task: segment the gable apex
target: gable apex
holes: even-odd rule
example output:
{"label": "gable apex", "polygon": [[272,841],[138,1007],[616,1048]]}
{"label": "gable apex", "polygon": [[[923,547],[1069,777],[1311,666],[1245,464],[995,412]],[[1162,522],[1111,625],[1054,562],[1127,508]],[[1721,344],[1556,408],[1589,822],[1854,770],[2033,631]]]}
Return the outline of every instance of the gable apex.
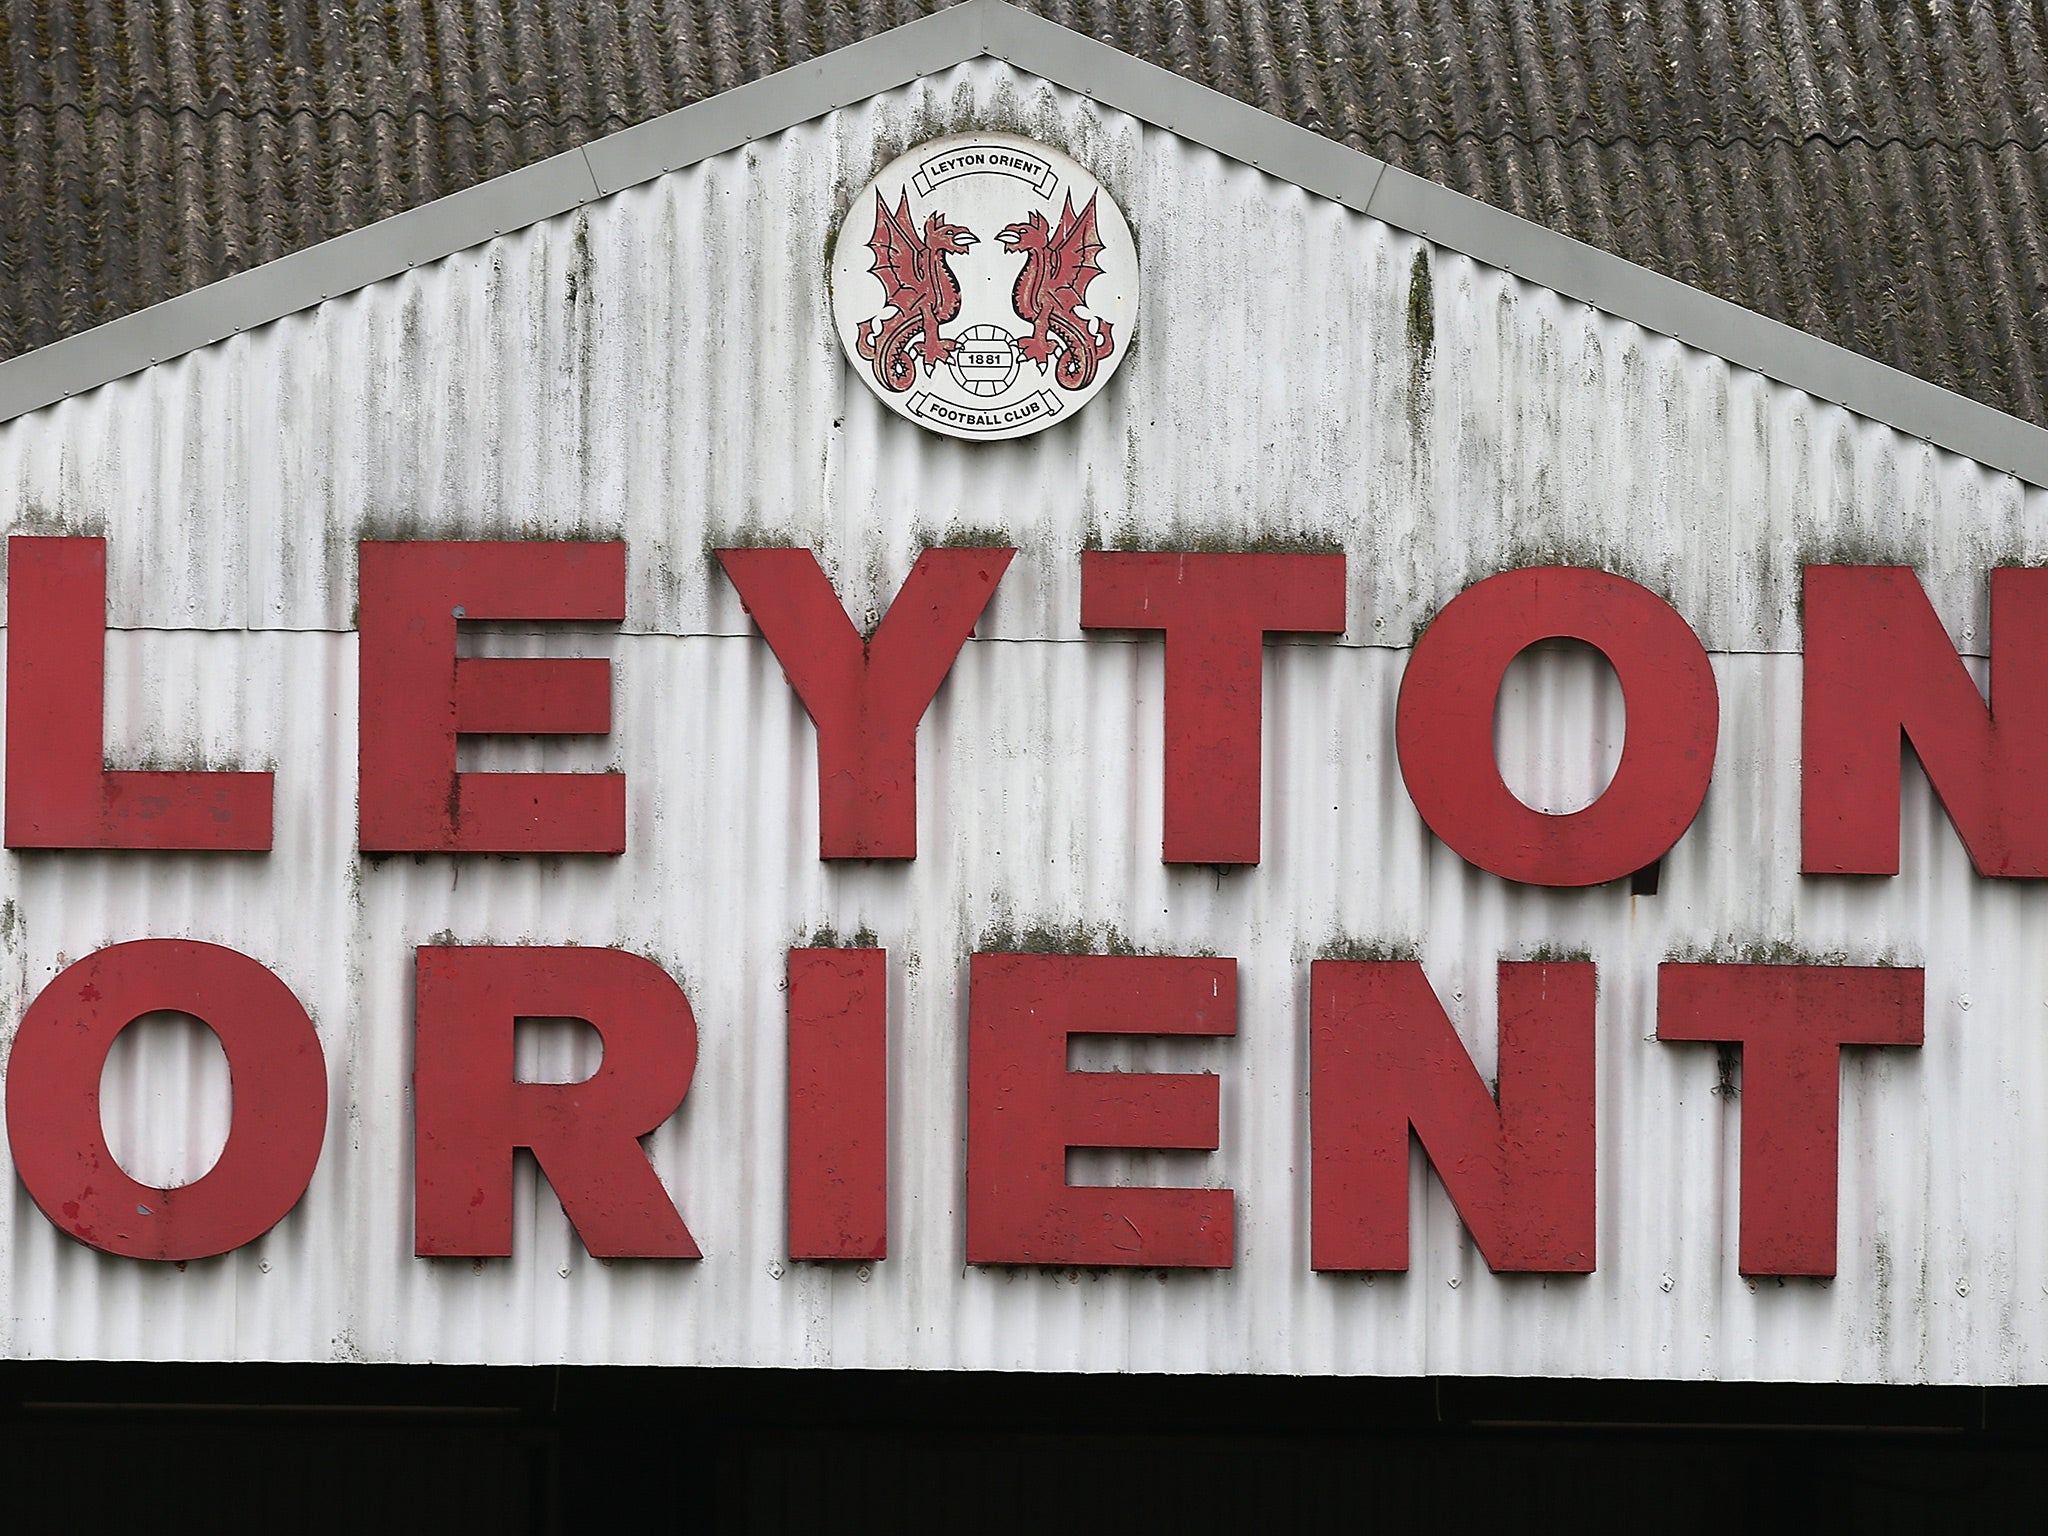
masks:
{"label": "gable apex", "polygon": [[993,58],[1408,233],[2038,486],[2048,487],[2048,430],[1433,183],[1000,0],[967,0],[942,11],[0,363],[0,423],[268,323],[968,61]]}

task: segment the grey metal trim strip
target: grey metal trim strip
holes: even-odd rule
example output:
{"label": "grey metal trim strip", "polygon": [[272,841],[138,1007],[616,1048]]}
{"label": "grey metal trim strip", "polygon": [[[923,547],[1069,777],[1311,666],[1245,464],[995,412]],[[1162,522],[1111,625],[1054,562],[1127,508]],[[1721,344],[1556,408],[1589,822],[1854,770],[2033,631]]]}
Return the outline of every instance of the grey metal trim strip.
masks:
{"label": "grey metal trim strip", "polygon": [[599,194],[581,152],[572,150],[219,281],[0,364],[0,423],[354,290],[587,203]]}
{"label": "grey metal trim strip", "polygon": [[1365,214],[2043,488],[2048,488],[2048,431],[1417,177],[999,0],[965,2],[784,71],[0,364],[0,422],[541,220],[975,57],[991,56]]}
{"label": "grey metal trim strip", "polygon": [[982,55],[990,12],[1009,9],[993,0],[970,0],[844,47],[820,57],[604,137],[583,147],[595,180],[606,195],[640,183]]}
{"label": "grey metal trim strip", "polygon": [[1388,168],[1365,211],[1372,217],[1795,388],[2039,486],[2048,487],[2048,429],[2044,429],[1732,303],[1396,168]]}
{"label": "grey metal trim strip", "polygon": [[1053,22],[995,0],[986,0],[987,32],[983,51],[1019,68],[1360,212],[1366,211],[1385,165],[1377,159]]}

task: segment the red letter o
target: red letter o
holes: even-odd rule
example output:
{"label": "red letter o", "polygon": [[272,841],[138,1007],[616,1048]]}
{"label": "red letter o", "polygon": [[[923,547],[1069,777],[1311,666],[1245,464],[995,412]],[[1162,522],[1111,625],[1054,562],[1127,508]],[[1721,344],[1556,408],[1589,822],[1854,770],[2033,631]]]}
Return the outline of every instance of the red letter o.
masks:
{"label": "red letter o", "polygon": [[[319,1040],[306,1012],[287,986],[259,962],[228,948],[194,941],[154,939],[112,945],[70,966],[40,992],[22,1019],[8,1063],[6,1123],[17,1172],[37,1206],[60,1230],[97,1249],[128,1257],[183,1261],[223,1254],[265,1233],[288,1213],[306,1189],[317,1163],[325,1130],[327,1083]],[[189,1185],[163,1190],[140,1184],[118,1167],[105,1139],[99,1100],[102,1071],[115,1037],[133,1020],[160,1009],[184,1012],[201,1020],[217,1034],[229,1064],[233,1109],[227,1142],[213,1168]]]}
{"label": "red letter o", "polygon": [[[1608,572],[1563,566],[1515,570],[1480,581],[1448,604],[1420,638],[1402,682],[1397,709],[1397,745],[1404,781],[1418,810],[1435,835],[1470,863],[1504,878],[1546,886],[1589,886],[1620,878],[1653,864],[1683,836],[1703,802],[1711,773],[1718,731],[1718,694],[1707,655],[1690,626],[1669,604],[1637,584]],[[1506,667],[1527,646],[1555,636],[1580,639],[1602,652],[1619,678],[1627,716],[1622,757],[1610,785],[1593,803],[1571,814],[1546,814],[1521,803],[1505,785],[1494,750],[1495,707]]]}

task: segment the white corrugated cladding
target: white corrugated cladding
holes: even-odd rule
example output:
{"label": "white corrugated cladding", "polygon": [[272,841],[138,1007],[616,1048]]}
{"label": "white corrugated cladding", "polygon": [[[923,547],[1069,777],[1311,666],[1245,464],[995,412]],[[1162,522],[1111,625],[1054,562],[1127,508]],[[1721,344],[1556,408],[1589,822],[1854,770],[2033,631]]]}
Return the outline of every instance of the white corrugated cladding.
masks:
{"label": "white corrugated cladding", "polygon": [[[2048,890],[1977,879],[1919,775],[1908,774],[1903,875],[1855,882],[1797,876],[1798,568],[1807,559],[1912,563],[1965,651],[1984,652],[1987,569],[2048,557],[2044,497],[2012,479],[1412,238],[991,62],[963,67],[52,407],[0,429],[0,493],[14,532],[103,532],[110,541],[109,756],[115,766],[275,766],[277,844],[268,856],[6,855],[0,1013],[8,1024],[65,962],[118,939],[185,934],[236,946],[277,970],[318,1023],[333,1088],[327,1150],[304,1201],[273,1233],[224,1258],[172,1267],[106,1257],[59,1235],[8,1177],[0,1242],[0,1352],[17,1357],[654,1362],[1120,1371],[1428,1372],[2006,1383],[2048,1380]],[[1469,868],[1428,836],[1397,777],[1391,713],[1409,644],[1445,600],[1501,568],[1563,561],[1617,569],[1669,597],[1713,651],[1724,722],[1712,792],[1653,895],[1522,889]],[[1549,945],[1599,962],[1599,1271],[1585,1278],[1493,1277],[1417,1160],[1412,1271],[1368,1280],[1312,1275],[1307,1260],[1306,1002],[1309,959],[1343,940],[1412,946],[1490,1076],[1495,962]],[[1227,1041],[1092,1044],[1090,1060],[1218,1071],[1224,1145],[1213,1157],[1076,1156],[1076,1175],[1227,1184],[1237,1191],[1238,1263],[1216,1274],[968,1269],[961,1230],[966,956],[993,933],[1045,923],[1240,959],[1240,1035]],[[473,1264],[411,1257],[411,946],[434,939],[616,945],[657,957],[683,981],[701,1027],[701,1065],[684,1108],[648,1145],[706,1255],[700,1263],[593,1262],[524,1162],[514,1259]],[[629,775],[629,851],[623,859],[363,858],[355,852],[355,541],[372,537],[625,537],[629,620],[619,632],[484,635],[493,650],[615,657],[615,732],[598,744],[465,744],[464,767],[617,765]],[[854,191],[910,143],[975,126],[1018,130],[1071,151],[1119,196],[1146,262],[1142,319],[1122,373],[1077,420],[1019,443],[963,446],[891,417],[847,369],[828,320],[824,243]],[[1657,962],[1759,942],[1927,966],[1926,1048],[1846,1054],[1840,1275],[1751,1285],[1734,1268],[1739,1098],[1723,1093],[1716,1050],[1650,1041]],[[762,539],[817,548],[856,617],[874,618],[924,543],[989,531],[1022,550],[921,731],[921,856],[908,868],[818,862],[812,728],[708,552]],[[1267,651],[1265,862],[1233,874],[1160,863],[1162,647],[1080,635],[1081,548],[1238,546],[1340,543],[1351,573],[1346,636]],[[819,928],[868,925],[891,952],[891,1257],[865,1271],[784,1261],[784,952]],[[209,1034],[165,1024],[125,1038],[108,1070],[109,1135],[144,1179],[195,1176],[226,1131],[227,1074]],[[1554,810],[1588,798],[1619,747],[1620,707],[1602,667],[1562,651],[1517,665],[1501,728],[1509,782]],[[577,1041],[554,1041],[527,1063],[571,1076]]]}

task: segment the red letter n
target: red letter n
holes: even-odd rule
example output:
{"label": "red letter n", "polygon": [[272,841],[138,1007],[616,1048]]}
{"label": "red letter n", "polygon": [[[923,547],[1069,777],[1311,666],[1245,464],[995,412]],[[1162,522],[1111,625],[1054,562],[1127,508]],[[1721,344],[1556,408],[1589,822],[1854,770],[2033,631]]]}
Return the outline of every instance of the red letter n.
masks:
{"label": "red letter n", "polygon": [[462,620],[621,621],[625,612],[625,551],[622,543],[363,543],[359,549],[360,620],[359,783],[360,845],[368,852],[622,853],[626,831],[623,773],[458,773],[456,748],[459,735],[514,733],[603,735],[610,730],[610,664],[607,660],[457,657],[457,626]]}
{"label": "red letter n", "polygon": [[272,845],[272,775],[268,773],[107,771],[104,765],[106,542],[98,537],[11,537],[8,541],[7,720],[5,842],[10,849],[268,850]]}
{"label": "red letter n", "polygon": [[1987,706],[1910,567],[1807,566],[1804,580],[1803,760],[1801,774],[1802,872],[1895,875],[1900,867],[1901,737],[1910,742],[1980,876],[2048,877],[2048,571],[2004,568],[1991,572],[1991,706]]}
{"label": "red letter n", "polygon": [[[530,1148],[589,1252],[598,1257],[698,1258],[700,1252],[638,1142],[674,1114],[688,1089],[696,1061],[696,1028],[687,1000],[676,982],[651,960],[613,949],[522,947],[421,947],[416,954],[415,1154],[417,1255],[502,1256],[511,1254],[514,1149]],[[517,1018],[564,1018],[587,1021],[603,1039],[602,1065],[587,1080],[566,1084],[517,1082],[513,1041]]]}
{"label": "red letter n", "polygon": [[1016,551],[1010,548],[925,550],[871,638],[862,640],[809,549],[720,549],[717,556],[817,729],[820,859],[913,859],[916,855],[917,727]]}
{"label": "red letter n", "polygon": [[1311,1263],[1316,1270],[1405,1270],[1408,1266],[1409,1131],[1411,1127],[1492,1271],[1591,1272],[1595,1267],[1595,968],[1588,962],[1499,964],[1498,1103],[1489,1094],[1418,963],[1317,961],[1311,967]]}
{"label": "red letter n", "polygon": [[1212,1073],[1069,1072],[1067,1039],[1074,1034],[1227,1036],[1236,1033],[1236,962],[1230,959],[978,953],[971,958],[968,1061],[967,1252],[968,1263],[1230,1267],[1233,1255],[1233,1197],[1230,1189],[1073,1187],[1065,1180],[1069,1148],[1176,1148],[1214,1151],[1219,1145],[1219,1083]]}
{"label": "red letter n", "polygon": [[1163,860],[1170,863],[1255,864],[1260,860],[1263,641],[1270,632],[1341,634],[1345,623],[1345,568],[1342,554],[1082,553],[1082,627],[1165,631]]}
{"label": "red letter n", "polygon": [[1919,968],[1665,963],[1658,968],[1658,1039],[1736,1043],[1742,1046],[1739,1269],[1745,1275],[1832,1276],[1836,1271],[1839,1164],[1840,1048],[1845,1045],[1921,1046],[1924,1036],[1924,974]]}

